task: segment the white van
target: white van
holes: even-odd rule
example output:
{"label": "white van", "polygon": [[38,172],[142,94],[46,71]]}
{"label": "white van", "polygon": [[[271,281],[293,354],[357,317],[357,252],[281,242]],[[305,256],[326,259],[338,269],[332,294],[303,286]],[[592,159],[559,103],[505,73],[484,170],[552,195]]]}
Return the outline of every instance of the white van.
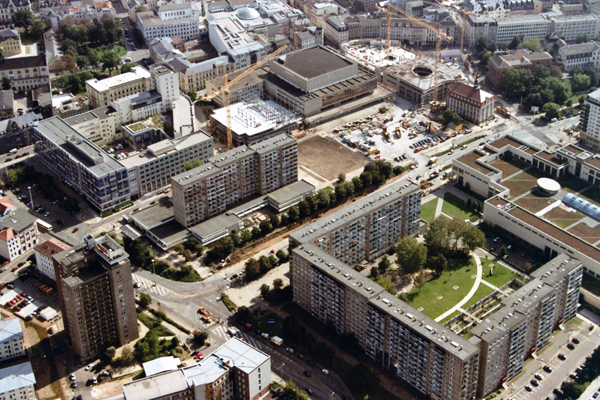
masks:
{"label": "white van", "polygon": [[14,148],[8,152],[9,155],[13,155],[13,154],[17,153],[18,150],[15,148]]}

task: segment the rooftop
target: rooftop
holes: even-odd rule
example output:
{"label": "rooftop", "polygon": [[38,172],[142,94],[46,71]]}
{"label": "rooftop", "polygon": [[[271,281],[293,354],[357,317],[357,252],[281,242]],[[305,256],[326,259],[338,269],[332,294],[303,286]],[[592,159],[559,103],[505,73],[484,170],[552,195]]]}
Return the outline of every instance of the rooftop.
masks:
{"label": "rooftop", "polygon": [[462,97],[467,98],[470,100],[473,100],[480,104],[481,104],[489,99],[494,97],[494,95],[481,89],[482,88],[472,86],[461,82],[456,82],[448,87],[448,91],[456,94]]}
{"label": "rooftop", "polygon": [[279,57],[274,61],[285,66],[289,70],[305,78],[310,79],[350,66],[352,63],[344,58],[320,46],[317,46],[295,51]]}
{"label": "rooftop", "polygon": [[106,78],[102,80],[93,79],[86,81],[86,84],[93,88],[95,90],[99,92],[107,91],[115,87],[133,82],[134,81],[144,79],[150,79],[150,74],[147,70],[140,66],[136,66],[131,69],[131,72],[129,72],[114,76]]}
{"label": "rooftop", "polygon": [[26,362],[1,369],[0,370],[0,388],[2,388],[2,393],[5,393],[23,388],[36,384],[36,380],[30,362]]}
{"label": "rooftop", "polygon": [[12,319],[0,320],[0,343],[10,342],[16,340],[23,340],[23,333],[22,326],[18,318],[10,318]]}
{"label": "rooftop", "polygon": [[475,151],[473,151],[457,159],[460,162],[482,173],[487,175],[491,173],[497,173],[497,171],[484,163],[478,161],[483,155]]}
{"label": "rooftop", "polygon": [[233,226],[239,226],[243,221],[233,213],[228,212],[209,219],[194,226],[189,228],[196,235],[201,238],[206,238],[213,235],[218,232],[226,230]]}
{"label": "rooftop", "polygon": [[165,199],[161,199],[155,204],[135,212],[131,214],[131,218],[135,219],[138,224],[143,226],[147,230],[168,222],[174,218],[174,210],[171,202]]}
{"label": "rooftop", "polygon": [[146,362],[142,364],[145,374],[147,377],[169,371],[177,370],[181,363],[180,359],[172,356],[168,356],[166,357],[162,357]]}
{"label": "rooftop", "polygon": [[123,384],[123,393],[126,400],[145,400],[155,398],[162,398],[179,392],[188,389],[188,383],[183,370],[178,370],[167,372],[157,375]]}
{"label": "rooftop", "polygon": [[46,58],[44,54],[28,57],[8,58],[0,62],[0,71],[5,71],[19,69],[41,67],[46,67]]}
{"label": "rooftop", "polygon": [[16,232],[20,232],[33,224],[37,221],[37,218],[25,210],[24,209],[16,208],[17,209],[11,210],[10,214],[3,218],[0,222],[0,226],[4,229],[9,228]]}
{"label": "rooftop", "polygon": [[316,187],[308,182],[302,179],[268,194],[268,198],[278,204],[284,204],[298,197],[299,195],[316,190]]}
{"label": "rooftop", "polygon": [[61,252],[70,248],[71,246],[55,238],[51,238],[45,242],[38,245],[33,249],[48,258],[52,258],[54,254]]}

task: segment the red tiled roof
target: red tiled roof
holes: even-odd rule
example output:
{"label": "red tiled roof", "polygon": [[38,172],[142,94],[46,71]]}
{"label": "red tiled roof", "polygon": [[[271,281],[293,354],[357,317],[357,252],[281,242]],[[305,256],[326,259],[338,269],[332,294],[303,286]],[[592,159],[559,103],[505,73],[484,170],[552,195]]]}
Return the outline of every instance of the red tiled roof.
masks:
{"label": "red tiled roof", "polygon": [[8,228],[1,231],[0,232],[0,240],[6,242],[14,238],[14,233],[12,229],[10,228]]}

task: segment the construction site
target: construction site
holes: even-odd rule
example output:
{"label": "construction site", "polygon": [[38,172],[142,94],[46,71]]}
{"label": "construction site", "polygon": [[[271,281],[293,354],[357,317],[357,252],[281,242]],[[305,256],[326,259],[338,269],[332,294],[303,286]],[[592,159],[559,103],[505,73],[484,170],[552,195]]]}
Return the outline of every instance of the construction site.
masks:
{"label": "construction site", "polygon": [[379,39],[361,39],[342,43],[340,52],[350,59],[368,68],[372,71],[377,73],[381,72],[384,68],[415,59],[416,55],[400,46],[396,41],[392,41],[389,51],[386,48],[386,41]]}

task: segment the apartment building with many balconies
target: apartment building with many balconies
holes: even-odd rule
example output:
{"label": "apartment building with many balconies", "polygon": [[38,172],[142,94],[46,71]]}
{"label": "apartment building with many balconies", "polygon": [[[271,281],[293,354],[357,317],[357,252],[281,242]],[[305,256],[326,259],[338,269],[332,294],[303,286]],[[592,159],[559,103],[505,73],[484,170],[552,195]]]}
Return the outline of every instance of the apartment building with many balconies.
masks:
{"label": "apartment building with many balconies", "polygon": [[241,146],[210,158],[206,164],[172,177],[171,182],[176,221],[186,227],[195,225],[207,219],[223,213],[233,204],[256,195],[264,195],[297,181],[298,177],[298,152],[296,140],[286,134],[281,134],[249,146]]}
{"label": "apartment building with many balconies", "polygon": [[122,346],[138,338],[139,335],[135,307],[131,267],[127,254],[122,247],[107,235],[96,238],[86,236],[85,243],[71,250],[66,250],[54,255],[55,272],[58,292],[65,328],[68,334],[74,351],[83,360],[94,359],[110,346]]}

